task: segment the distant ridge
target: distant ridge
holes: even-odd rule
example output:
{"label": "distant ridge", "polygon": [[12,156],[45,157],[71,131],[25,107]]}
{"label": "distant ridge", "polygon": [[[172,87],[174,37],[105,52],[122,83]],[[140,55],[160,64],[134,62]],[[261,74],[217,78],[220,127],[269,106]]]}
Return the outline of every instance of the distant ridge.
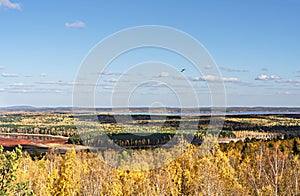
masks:
{"label": "distant ridge", "polygon": [[61,110],[72,110],[72,107],[37,107],[26,105],[21,105],[19,106],[12,106],[0,107],[0,111],[28,111],[32,112],[37,111],[43,111],[56,110],[60,111]]}
{"label": "distant ridge", "polygon": [[38,109],[38,108],[32,106],[22,105],[20,106],[14,106],[0,107],[1,110],[10,110],[12,111],[17,110],[15,111],[22,110],[30,110],[34,111]]}
{"label": "distant ridge", "polygon": [[[203,113],[208,113],[213,112],[224,111],[224,109],[217,107],[212,107],[190,108],[166,107],[165,108],[155,107],[147,108],[149,107],[122,107],[114,108],[104,107],[90,108],[76,107],[74,108],[70,106],[46,107],[36,107],[28,105],[22,105],[18,106],[14,106],[0,107],[0,111],[6,111],[11,112],[15,111],[34,112],[69,112],[77,111],[80,112],[92,112],[90,111],[103,112],[125,112],[125,113],[129,111],[135,113],[142,112],[146,113],[152,111],[150,112],[154,112],[161,113],[159,112],[176,113],[184,112]],[[260,113],[264,112],[271,113],[300,113],[300,107],[263,107],[259,106],[253,107],[240,107],[226,107],[226,113],[234,113],[238,114],[240,113],[255,112]]]}

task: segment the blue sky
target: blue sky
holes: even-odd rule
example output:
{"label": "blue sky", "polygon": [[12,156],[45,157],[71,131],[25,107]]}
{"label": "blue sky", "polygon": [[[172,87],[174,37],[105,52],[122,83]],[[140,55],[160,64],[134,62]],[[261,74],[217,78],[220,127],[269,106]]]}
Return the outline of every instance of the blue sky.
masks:
{"label": "blue sky", "polygon": [[[204,45],[216,62],[220,69],[227,93],[227,105],[232,106],[300,106],[300,24],[300,1],[294,0],[262,0],[241,1],[237,0],[219,1],[154,1],[84,1],[74,0],[58,1],[0,0],[0,106],[17,105],[50,106],[72,106],[72,89],[80,64],[93,46],[106,37],[120,30],[141,25],[160,25],[172,27],[188,33]],[[171,55],[167,52],[149,49],[136,52],[113,63],[104,75],[97,88],[97,106],[110,106],[111,93],[121,74],[130,68],[133,64],[144,60],[167,61],[177,69],[186,68],[184,74],[190,81],[196,89],[205,88],[206,82],[215,80],[211,76],[197,75],[189,64],[175,55]],[[166,105],[176,106],[178,102],[170,90],[164,87],[154,93],[156,84],[152,84],[152,88],[139,87],[140,91],[133,95],[133,105],[150,105],[154,102],[162,102]],[[205,90],[199,90],[198,95],[202,106],[210,105],[209,96]],[[168,73],[161,73],[163,77],[168,77]]]}

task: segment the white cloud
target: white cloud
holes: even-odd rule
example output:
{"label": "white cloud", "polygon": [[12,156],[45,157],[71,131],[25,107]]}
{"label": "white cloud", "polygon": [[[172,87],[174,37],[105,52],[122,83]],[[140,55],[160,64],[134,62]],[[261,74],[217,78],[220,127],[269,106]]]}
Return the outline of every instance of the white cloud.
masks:
{"label": "white cloud", "polygon": [[190,78],[191,81],[206,81],[201,77],[193,77],[195,78]]}
{"label": "white cloud", "polygon": [[50,85],[56,85],[67,86],[80,85],[93,86],[97,86],[97,84],[94,84],[86,82],[77,82],[73,81],[69,82],[60,80],[56,81],[51,81],[51,80],[49,81],[43,80],[41,81],[35,82],[39,84]]}
{"label": "white cloud", "polygon": [[47,84],[54,85],[52,84],[56,85],[60,85],[66,83],[60,80],[58,81],[40,81],[36,83],[41,84],[45,84],[49,85]]}
{"label": "white cloud", "polygon": [[10,93],[28,93],[32,92],[32,90],[22,89],[16,89],[8,91]]}
{"label": "white cloud", "polygon": [[49,75],[45,73],[40,73],[40,77],[45,77]]}
{"label": "white cloud", "polygon": [[169,75],[169,73],[167,72],[162,72],[158,74],[158,77],[168,77]]}
{"label": "white cloud", "polygon": [[102,72],[99,72],[99,75],[120,75],[124,74],[119,72],[107,71],[106,70]]}
{"label": "white cloud", "polygon": [[56,81],[42,81],[36,82],[40,84],[55,85],[64,85],[69,86],[77,84],[74,82],[68,82],[60,80]]}
{"label": "white cloud", "polygon": [[183,76],[173,76],[172,78],[176,80],[186,80],[187,78]]}
{"label": "white cloud", "polygon": [[155,87],[156,88],[161,87],[165,87],[166,85],[166,83],[158,81],[146,81],[148,82],[144,82],[141,86],[142,87],[152,87],[150,88]]}
{"label": "white cloud", "polygon": [[229,82],[239,82],[239,79],[237,78],[222,78],[211,75],[207,75],[202,77],[204,81],[215,82],[222,82],[220,81]]}
{"label": "white cloud", "polygon": [[66,22],[68,23],[65,23],[65,27],[68,28],[81,28],[85,27],[85,23],[81,21],[75,21],[77,22],[70,23]]}
{"label": "white cloud", "polygon": [[270,79],[274,80],[275,79],[280,79],[280,76],[275,75],[271,75],[270,78]]}
{"label": "white cloud", "polygon": [[221,78],[216,76],[210,75],[206,75],[202,77],[197,77],[190,79],[193,81],[201,81],[216,82],[223,82],[221,81],[226,82],[234,83],[238,83],[241,81],[237,78]]}
{"label": "white cloud", "polygon": [[0,7],[2,6],[10,9],[14,9],[21,10],[21,4],[17,3],[13,3],[9,0],[0,0]]}
{"label": "white cloud", "polygon": [[248,72],[248,70],[243,70],[230,68],[222,67],[220,69],[224,71],[231,72]]}
{"label": "white cloud", "polygon": [[107,85],[102,87],[105,89],[113,89],[113,86]]}
{"label": "white cloud", "polygon": [[44,89],[46,88],[40,89],[30,89],[19,88],[15,89],[10,89],[6,91],[9,93],[27,93],[31,94],[36,93],[63,93],[63,91],[59,89]]}
{"label": "white cloud", "polygon": [[269,78],[270,77],[264,74],[263,74],[258,76],[254,79],[257,80],[268,80]]}
{"label": "white cloud", "polygon": [[281,80],[276,80],[276,82],[281,83],[286,83],[299,84],[300,82],[300,80],[290,79],[283,79]]}
{"label": "white cloud", "polygon": [[11,86],[18,87],[25,86],[25,84],[23,83],[15,83],[10,85]]}
{"label": "white cloud", "polygon": [[212,66],[211,65],[208,65],[204,66],[204,69],[212,69]]}
{"label": "white cloud", "polygon": [[63,93],[63,91],[61,90],[54,90],[55,93]]}
{"label": "white cloud", "polygon": [[9,85],[9,86],[14,87],[30,87],[33,85],[26,84],[21,82],[19,83],[14,83]]}
{"label": "white cloud", "polygon": [[5,73],[0,74],[4,77],[17,77],[20,75],[17,74]]}
{"label": "white cloud", "polygon": [[264,74],[262,74],[258,76],[254,79],[257,80],[265,81],[270,80],[276,80],[280,79],[280,76],[274,75],[269,76]]}
{"label": "white cloud", "polygon": [[236,83],[241,81],[237,78],[232,78],[234,77],[230,78],[222,78],[224,82],[229,82]]}
{"label": "white cloud", "polygon": [[110,78],[103,81],[108,82],[114,83],[118,81],[118,79],[116,78]]}
{"label": "white cloud", "polygon": [[5,67],[4,66],[0,66],[0,69],[4,69]]}

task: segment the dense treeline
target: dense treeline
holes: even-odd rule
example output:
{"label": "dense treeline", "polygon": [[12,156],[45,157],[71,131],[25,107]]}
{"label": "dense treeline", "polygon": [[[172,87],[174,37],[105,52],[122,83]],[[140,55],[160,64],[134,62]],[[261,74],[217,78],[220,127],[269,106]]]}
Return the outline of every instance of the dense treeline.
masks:
{"label": "dense treeline", "polygon": [[[267,140],[251,140],[219,145],[213,138],[209,138],[200,146],[190,145],[182,155],[159,168],[151,169],[146,160],[153,158],[162,159],[166,154],[163,149],[155,151],[139,150],[140,159],[136,162],[128,157],[125,151],[119,158],[122,164],[132,166],[127,169],[120,169],[107,165],[103,160],[115,156],[115,151],[106,151],[98,154],[85,152],[77,152],[73,149],[64,155],[49,153],[39,159],[30,157],[26,152],[20,159],[15,159],[18,166],[13,173],[16,177],[15,181],[11,184],[25,183],[28,190],[32,190],[35,195],[298,195],[300,190],[299,182],[300,176],[300,138],[280,139]],[[1,167],[4,161],[0,159]],[[16,192],[10,192],[12,196]]]}
{"label": "dense treeline", "polygon": [[39,134],[56,135],[68,137],[70,137],[78,133],[75,125],[54,126],[34,126],[14,125],[0,125],[0,132],[3,133],[15,133],[34,134]]}
{"label": "dense treeline", "polygon": [[[82,124],[82,123],[93,130],[101,130],[111,134],[115,134],[131,132],[139,126],[144,128],[146,132],[158,132],[163,133],[167,130],[178,130],[180,125],[185,125],[188,127],[180,127],[187,130],[197,130],[201,131],[209,129],[210,116],[157,116],[152,120],[150,115],[116,115],[104,114],[93,116],[95,115],[82,114],[75,116],[68,114],[46,113],[17,113],[15,114],[0,115],[0,132],[5,133],[45,134],[58,135],[69,137],[76,135],[79,131],[76,126],[78,124]],[[300,124],[300,120],[299,115],[290,114],[282,115],[277,114],[271,115],[233,115],[225,116],[222,137],[234,137],[235,134],[246,131],[259,133],[292,135],[299,136]],[[152,127],[148,125],[152,125],[151,124],[156,126]],[[128,118],[133,120],[127,121]],[[215,117],[221,119],[223,117]],[[84,132],[89,130],[83,130]]]}

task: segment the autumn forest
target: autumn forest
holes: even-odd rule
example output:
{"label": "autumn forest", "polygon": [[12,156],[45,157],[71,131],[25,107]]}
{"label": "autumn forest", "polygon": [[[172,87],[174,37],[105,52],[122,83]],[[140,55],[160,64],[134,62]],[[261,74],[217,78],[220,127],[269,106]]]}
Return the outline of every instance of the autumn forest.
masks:
{"label": "autumn forest", "polygon": [[[186,141],[187,133],[180,135],[178,145],[186,144],[186,148],[175,148],[171,151],[160,146],[175,137],[178,124],[188,119],[169,117],[162,125],[158,118],[155,123],[148,127],[146,122],[152,119],[136,115],[134,119],[139,125],[124,122],[122,126],[118,123],[111,121],[112,117],[103,114],[97,117],[98,122],[94,121],[87,115],[83,115],[79,118],[70,113],[57,113],[52,112],[8,112],[1,115],[1,127],[0,170],[0,195],[295,195],[299,195],[300,161],[300,140],[297,134],[300,123],[300,116],[295,114],[235,115],[225,116],[223,129],[217,134],[207,132],[210,126],[207,122],[209,117],[189,117],[189,121],[199,121],[196,127],[186,127],[187,130],[196,129],[191,144]],[[110,149],[94,151],[89,145],[88,139],[104,140],[102,135],[96,134],[95,126],[124,149],[120,152],[114,149]],[[74,120],[87,122],[91,126],[80,134],[75,125]],[[124,133],[134,129],[140,136],[143,131],[152,131],[150,135],[130,138]],[[163,165],[157,165],[153,160],[167,160]],[[117,164],[108,164],[115,160]],[[174,153],[179,155],[173,159]],[[141,125],[147,128],[141,130]]]}

